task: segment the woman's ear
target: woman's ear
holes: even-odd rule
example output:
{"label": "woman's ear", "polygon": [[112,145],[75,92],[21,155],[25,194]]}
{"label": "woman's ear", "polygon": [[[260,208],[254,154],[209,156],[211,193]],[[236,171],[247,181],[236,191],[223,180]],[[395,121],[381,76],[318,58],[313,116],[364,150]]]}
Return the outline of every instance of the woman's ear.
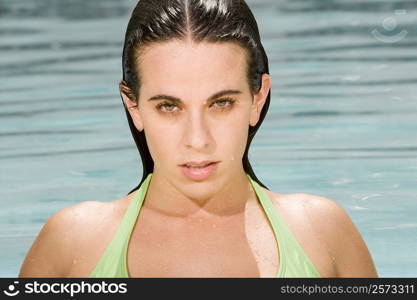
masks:
{"label": "woman's ear", "polygon": [[138,131],[142,131],[144,128],[142,118],[140,114],[139,107],[136,99],[133,98],[134,94],[130,88],[129,88],[123,80],[119,84],[119,88],[122,99],[123,99],[124,105],[128,111]]}
{"label": "woman's ear", "polygon": [[253,102],[251,107],[250,118],[250,124],[251,126],[255,126],[259,120],[262,109],[265,103],[270,89],[271,83],[271,77],[269,74],[265,73],[263,74],[262,75],[262,84],[261,88],[258,93],[253,96],[254,97]]}

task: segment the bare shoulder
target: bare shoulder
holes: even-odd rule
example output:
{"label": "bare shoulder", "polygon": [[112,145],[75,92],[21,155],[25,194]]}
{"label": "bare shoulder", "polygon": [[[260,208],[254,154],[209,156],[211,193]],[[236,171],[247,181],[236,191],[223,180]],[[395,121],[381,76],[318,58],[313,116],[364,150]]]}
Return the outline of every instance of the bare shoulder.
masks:
{"label": "bare shoulder", "polygon": [[378,277],[377,272],[370,253],[358,229],[353,222],[351,218],[344,208],[334,200],[318,195],[302,193],[286,194],[279,194],[270,192],[271,197],[277,206],[286,211],[291,211],[287,214],[298,215],[298,222],[304,222],[304,225],[311,226],[321,242],[326,248],[330,257],[335,261],[336,272],[338,277]]}
{"label": "bare shoulder", "polygon": [[74,258],[77,253],[87,241],[99,231],[105,229],[104,226],[124,207],[124,202],[120,199],[110,202],[88,201],[81,202],[67,207],[60,210],[49,217],[43,226],[28,252],[23,262],[20,270],[19,277],[65,277],[68,273],[70,269]]}

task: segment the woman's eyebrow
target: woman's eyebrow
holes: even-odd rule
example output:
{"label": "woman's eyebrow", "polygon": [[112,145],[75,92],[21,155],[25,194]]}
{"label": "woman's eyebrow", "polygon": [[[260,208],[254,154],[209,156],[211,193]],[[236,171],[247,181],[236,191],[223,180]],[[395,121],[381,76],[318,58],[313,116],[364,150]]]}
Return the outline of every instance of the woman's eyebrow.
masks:
{"label": "woman's eyebrow", "polygon": [[[223,90],[216,93],[211,96],[206,100],[209,101],[210,101],[223,96],[225,95],[236,94],[241,94],[242,92],[238,90],[233,90],[227,89],[229,90]],[[157,95],[156,95],[148,99],[148,101],[159,100],[163,100],[163,99],[172,101],[177,102],[181,102],[183,101],[179,98],[173,96],[161,94]]]}

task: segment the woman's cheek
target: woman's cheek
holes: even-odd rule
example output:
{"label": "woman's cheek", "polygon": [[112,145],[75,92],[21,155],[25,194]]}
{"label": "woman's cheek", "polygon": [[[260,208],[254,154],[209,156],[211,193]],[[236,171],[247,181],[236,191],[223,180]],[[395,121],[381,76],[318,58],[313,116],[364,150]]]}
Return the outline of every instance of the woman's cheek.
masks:
{"label": "woman's cheek", "polygon": [[174,149],[174,145],[172,145],[172,141],[175,137],[172,136],[169,129],[161,127],[149,127],[146,129],[145,127],[145,135],[149,150],[149,151],[154,162],[160,161],[164,161],[169,155],[173,151],[166,151],[170,149]]}
{"label": "woman's cheek", "polygon": [[238,159],[239,162],[242,157],[246,148],[247,138],[247,133],[248,127],[238,121],[233,127],[231,125],[229,130],[224,130],[222,134],[222,142],[223,146],[222,149],[225,149],[224,153],[229,153],[230,159],[231,161]]}

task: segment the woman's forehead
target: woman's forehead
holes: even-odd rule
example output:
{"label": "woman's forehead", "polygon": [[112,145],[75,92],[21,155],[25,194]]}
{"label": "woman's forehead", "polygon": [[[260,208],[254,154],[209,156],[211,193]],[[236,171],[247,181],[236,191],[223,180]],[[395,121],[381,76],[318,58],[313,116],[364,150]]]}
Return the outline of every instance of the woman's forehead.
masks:
{"label": "woman's forehead", "polygon": [[185,86],[199,86],[203,85],[210,86],[214,88],[224,85],[239,85],[244,83],[246,79],[246,68],[247,62],[246,51],[239,45],[232,43],[211,43],[205,42],[197,43],[185,42],[173,40],[173,41],[155,44],[148,46],[138,61],[140,71],[141,85],[145,86],[149,89],[154,89],[163,85],[184,87]]}

